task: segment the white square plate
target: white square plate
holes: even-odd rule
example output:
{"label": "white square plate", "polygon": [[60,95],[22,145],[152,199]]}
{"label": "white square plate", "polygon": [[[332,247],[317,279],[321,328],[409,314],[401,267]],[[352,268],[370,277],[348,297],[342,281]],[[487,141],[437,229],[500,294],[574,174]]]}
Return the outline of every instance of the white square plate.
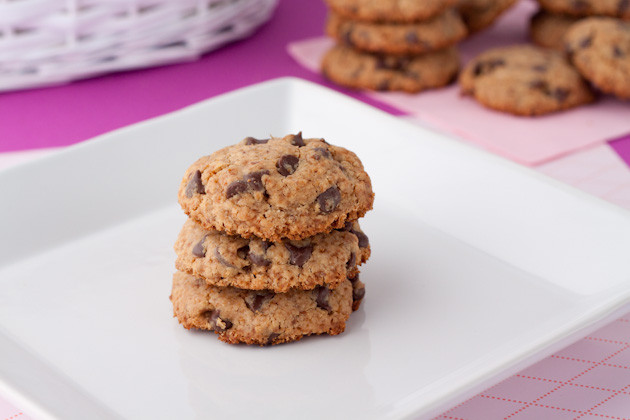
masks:
{"label": "white square plate", "polygon": [[[588,332],[630,303],[630,213],[508,162],[393,117],[329,90],[295,79],[280,79],[219,97],[172,114],[113,132],[45,159],[0,173],[0,391],[36,417],[68,419],[122,418],[139,419],[230,418],[400,418],[430,416]],[[225,345],[211,334],[185,331],[173,318],[169,296],[174,257],[171,247],[185,218],[176,201],[176,190],[186,168],[198,157],[249,136],[282,135],[300,130],[308,137],[321,137],[357,152],[373,180],[377,203],[361,224],[371,240],[373,257],[361,272],[368,291],[362,308],[350,318],[345,334],[334,337],[312,337],[293,344],[265,348]]]}

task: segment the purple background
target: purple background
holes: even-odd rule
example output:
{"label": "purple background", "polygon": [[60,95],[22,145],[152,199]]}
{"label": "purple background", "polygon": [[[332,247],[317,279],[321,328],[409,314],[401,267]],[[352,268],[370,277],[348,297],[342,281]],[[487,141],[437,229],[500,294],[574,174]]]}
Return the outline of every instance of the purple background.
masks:
{"label": "purple background", "polygon": [[[166,113],[231,90],[281,76],[296,76],[322,84],[351,95],[396,115],[402,112],[358,93],[335,87],[318,75],[305,70],[289,57],[285,49],[288,42],[321,35],[326,11],[322,0],[280,0],[279,6],[270,22],[259,29],[254,36],[211,53],[194,62],[107,75],[61,86],[0,94],[0,152],[67,145],[82,141],[117,128]],[[615,150],[630,164],[630,136],[612,143]]]}
{"label": "purple background", "polygon": [[[107,75],[60,86],[0,94],[0,152],[72,144],[132,123],[160,115],[234,89],[281,76],[296,76],[330,86],[322,77],[300,67],[285,51],[286,44],[291,41],[321,35],[326,12],[322,0],[283,0],[279,5],[271,21],[262,27],[250,38],[232,44],[211,53],[194,62]],[[400,111],[374,101],[359,93],[351,95],[400,116]]]}

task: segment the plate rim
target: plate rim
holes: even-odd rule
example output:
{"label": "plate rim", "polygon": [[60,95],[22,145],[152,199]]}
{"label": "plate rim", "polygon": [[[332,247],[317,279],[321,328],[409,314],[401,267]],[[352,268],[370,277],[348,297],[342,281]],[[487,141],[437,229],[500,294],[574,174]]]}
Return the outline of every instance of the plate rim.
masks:
{"label": "plate rim", "polygon": [[[424,129],[435,133],[444,138],[456,143],[481,159],[489,160],[500,165],[506,170],[519,172],[571,195],[582,201],[586,200],[607,211],[614,211],[630,221],[630,212],[620,207],[531,169],[454,139],[452,135],[427,127],[420,128],[410,122],[318,84],[294,77],[282,77],[251,85],[192,104],[175,111],[119,128],[73,145],[57,150],[46,156],[36,158],[32,161],[0,170],[0,180],[8,173],[24,170],[35,167],[44,160],[51,161],[62,155],[74,154],[115,137],[134,130],[139,130],[158,121],[178,118],[182,114],[211,103],[235,100],[241,96],[245,97],[256,91],[266,89],[278,89],[290,94],[296,89],[317,92],[336,100],[345,101],[349,106],[358,107],[375,115],[383,115],[400,124],[404,124],[416,130]],[[630,305],[630,278],[627,284],[620,285],[620,293],[611,298],[599,301],[583,316],[563,328],[562,334],[549,333],[528,350],[492,369],[487,369],[486,374],[458,387],[453,393],[462,394],[468,389],[485,383],[519,364],[526,363],[540,355],[539,359],[545,358],[544,350],[552,348],[554,344],[578,335],[584,330],[604,321],[620,310]],[[37,403],[36,398],[28,396],[13,387],[4,377],[0,375],[0,390],[7,399],[17,401],[21,409],[37,414],[38,418],[58,418]],[[421,395],[415,398],[398,411],[398,418],[408,418],[427,415],[452,400],[455,396],[446,394],[429,404],[422,404]],[[19,342],[14,341],[0,324],[0,338],[6,338],[22,347]],[[410,406],[415,403],[416,409]],[[62,376],[64,372],[56,372]],[[569,344],[565,342],[562,346]]]}

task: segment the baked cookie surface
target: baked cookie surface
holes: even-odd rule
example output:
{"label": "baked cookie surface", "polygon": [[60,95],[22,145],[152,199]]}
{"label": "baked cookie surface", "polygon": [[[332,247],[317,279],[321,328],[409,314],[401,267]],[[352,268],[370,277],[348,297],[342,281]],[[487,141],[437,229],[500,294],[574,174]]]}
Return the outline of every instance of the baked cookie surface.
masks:
{"label": "baked cookie surface", "polygon": [[345,149],[328,144],[322,139],[303,139],[300,134],[261,140],[249,137],[235,145],[227,147],[196,161],[186,172],[180,186],[178,197],[184,211],[207,230],[219,230],[231,235],[238,235],[245,238],[255,236],[268,241],[279,242],[284,238],[298,240],[343,227],[346,221],[353,221],[364,215],[373,205],[373,194],[370,179],[357,155]]}
{"label": "baked cookie surface", "polygon": [[553,14],[542,10],[532,16],[530,23],[530,37],[534,43],[542,47],[554,49],[560,51],[564,51],[564,36],[572,25],[577,22],[580,18],[566,15]]}
{"label": "baked cookie surface", "polygon": [[455,47],[450,47],[445,49],[416,56],[398,56],[363,53],[342,45],[337,45],[327,52],[322,63],[322,71],[324,76],[336,83],[347,87],[361,89],[403,91],[411,93],[447,85],[454,79],[459,69],[459,57]]}
{"label": "baked cookie surface", "polygon": [[477,101],[490,108],[519,115],[528,116],[540,115],[570,108],[591,102],[594,98],[589,88],[580,75],[559,52],[527,45],[519,45],[492,49],[483,53],[470,62],[461,73],[459,80],[462,93],[474,96]]}
{"label": "baked cookie surface", "polygon": [[587,16],[600,15],[620,18],[626,20],[630,19],[630,1],[626,0],[537,0],[542,8],[550,12],[585,17]]}
{"label": "baked cookie surface", "polygon": [[325,0],[329,8],[340,15],[350,19],[374,22],[410,22],[426,20],[444,11],[455,4],[457,0]]}
{"label": "baked cookie surface", "polygon": [[467,34],[467,29],[458,13],[454,10],[450,9],[427,21],[403,24],[383,23],[373,23],[349,20],[334,12],[330,12],[326,26],[326,32],[341,43],[357,49],[369,52],[391,54],[418,54],[441,49],[452,45],[464,38]]}
{"label": "baked cookie surface", "polygon": [[580,21],[571,27],[565,36],[566,49],[571,61],[581,74],[595,86],[603,92],[612,94],[623,99],[630,99],[630,23],[612,18],[588,18]]}
{"label": "baked cookie surface", "polygon": [[236,236],[227,235],[218,231],[207,231],[189,218],[184,225],[174,246],[177,255],[176,268],[181,271],[203,279],[209,284],[217,286],[231,286],[245,289],[260,290],[264,289],[279,292],[285,292],[292,288],[301,289],[310,289],[322,285],[333,288],[350,278],[355,277],[358,272],[358,265],[366,262],[370,255],[369,239],[361,230],[358,222],[348,222],[344,228],[297,241],[268,242],[255,237],[246,239]]}
{"label": "baked cookie surface", "polygon": [[[222,341],[233,344],[238,343],[265,345],[277,344],[299,340],[305,336],[315,334],[325,334],[336,335],[344,331],[346,321],[353,310],[353,305],[358,306],[365,292],[363,284],[357,279],[353,282],[347,280],[334,289],[322,287],[306,291],[294,290],[281,294],[276,294],[270,291],[253,291],[227,287],[217,287],[208,285],[205,281],[177,271],[173,277],[171,299],[175,316],[186,329],[197,329],[214,331]],[[352,296],[361,296],[358,300]]]}
{"label": "baked cookie surface", "polygon": [[466,25],[471,33],[477,32],[486,28],[493,24],[497,18],[514,5],[517,0],[459,0],[457,8],[461,14]]}

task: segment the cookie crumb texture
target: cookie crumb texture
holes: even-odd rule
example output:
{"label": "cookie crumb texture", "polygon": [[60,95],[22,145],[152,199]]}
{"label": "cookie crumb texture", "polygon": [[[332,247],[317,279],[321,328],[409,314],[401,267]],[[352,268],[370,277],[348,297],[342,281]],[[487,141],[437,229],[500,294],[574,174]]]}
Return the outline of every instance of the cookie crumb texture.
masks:
{"label": "cookie crumb texture", "polygon": [[582,17],[598,15],[613,17],[630,20],[630,0],[538,0],[542,8],[553,13],[564,14]]}
{"label": "cookie crumb texture", "polygon": [[254,290],[272,290],[276,292],[286,292],[292,288],[308,290],[322,285],[333,289],[358,273],[358,265],[366,262],[370,255],[369,241],[366,235],[362,232],[358,222],[347,222],[343,229],[297,241],[268,242],[255,237],[246,239],[236,236],[227,235],[218,231],[207,231],[189,218],[184,225],[174,246],[177,255],[176,268],[181,271],[204,279],[208,284],[216,286],[229,286]]}
{"label": "cookie crumb texture", "polygon": [[395,23],[414,22],[426,20],[431,18],[451,7],[455,4],[457,0],[325,0],[329,7],[338,14],[349,19],[372,22],[388,22]]}
{"label": "cookie crumb texture", "polygon": [[455,10],[451,9],[434,17],[430,20],[421,22],[404,24],[380,23],[370,23],[349,20],[334,12],[330,12],[326,25],[326,33],[341,43],[359,50],[369,52],[391,54],[418,54],[441,49],[450,46],[463,39],[467,34],[467,29],[459,14]]}
{"label": "cookie crumb texture", "polygon": [[252,291],[228,287],[222,288],[209,285],[204,281],[187,274],[176,272],[173,277],[173,285],[171,297],[174,310],[174,315],[185,328],[215,331],[221,341],[233,344],[240,343],[263,345],[270,345],[296,341],[307,335],[322,334],[338,335],[344,331],[346,321],[353,310],[353,306],[358,307],[365,293],[364,285],[358,279],[345,281],[332,290],[322,286],[308,291],[294,290],[281,294],[277,294],[270,291]]}
{"label": "cookie crumb texture", "polygon": [[374,196],[370,179],[357,156],[344,148],[333,146],[321,139],[303,139],[300,133],[279,138],[263,139],[246,138],[238,144],[224,148],[195,162],[187,171],[182,181],[179,192],[179,201],[186,214],[208,230],[217,230],[246,238],[254,236],[273,242],[280,242],[283,238],[298,240],[344,227],[346,221],[353,221],[361,217],[372,208]]}
{"label": "cookie crumb texture", "polygon": [[455,47],[450,47],[445,49],[416,56],[401,56],[381,55],[359,52],[342,45],[337,45],[327,52],[322,63],[322,73],[329,79],[338,84],[352,88],[382,91],[402,91],[413,93],[432,88],[442,87],[449,84],[455,77],[459,69],[459,57]]}
{"label": "cookie crumb texture", "polygon": [[565,36],[566,49],[571,61],[581,74],[595,86],[603,92],[612,94],[623,99],[630,99],[630,23],[611,18],[588,18],[580,21],[571,27]]}
{"label": "cookie crumb texture", "polygon": [[520,45],[493,49],[485,52],[470,62],[461,73],[459,81],[462,93],[474,96],[477,101],[490,108],[523,116],[540,115],[571,108],[594,101],[594,96],[581,76],[559,52],[526,45]]}

